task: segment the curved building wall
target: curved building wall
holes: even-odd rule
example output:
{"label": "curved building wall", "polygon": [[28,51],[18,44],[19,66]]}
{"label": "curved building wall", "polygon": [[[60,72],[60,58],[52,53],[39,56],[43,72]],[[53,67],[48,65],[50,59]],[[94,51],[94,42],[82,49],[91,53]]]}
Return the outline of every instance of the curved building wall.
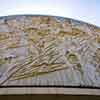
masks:
{"label": "curved building wall", "polygon": [[1,17],[0,20],[0,86],[69,86],[96,87],[100,87],[100,28],[90,24],[75,20],[67,18],[52,16],[30,15],[19,15],[15,16],[9,16]]}

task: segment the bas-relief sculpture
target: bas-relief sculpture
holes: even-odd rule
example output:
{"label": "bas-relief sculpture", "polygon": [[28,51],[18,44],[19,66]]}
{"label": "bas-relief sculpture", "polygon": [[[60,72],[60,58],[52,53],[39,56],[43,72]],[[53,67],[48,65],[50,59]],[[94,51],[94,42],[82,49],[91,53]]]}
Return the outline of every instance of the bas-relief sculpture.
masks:
{"label": "bas-relief sculpture", "polygon": [[56,85],[63,86],[87,86],[100,87],[100,28],[96,26],[90,24],[75,20],[67,18],[52,16],[30,15],[19,15],[15,16],[11,16],[1,17],[0,20],[0,86],[10,86],[15,85],[13,86],[28,85],[37,85],[58,86]]}

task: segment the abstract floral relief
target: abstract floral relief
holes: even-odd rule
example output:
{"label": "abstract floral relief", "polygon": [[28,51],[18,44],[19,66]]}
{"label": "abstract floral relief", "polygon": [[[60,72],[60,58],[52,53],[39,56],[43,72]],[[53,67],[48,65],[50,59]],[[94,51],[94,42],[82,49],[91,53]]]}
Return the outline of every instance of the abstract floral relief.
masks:
{"label": "abstract floral relief", "polygon": [[100,28],[96,26],[83,22],[67,18],[52,16],[30,15],[18,15],[14,16],[10,16],[2,17],[0,19],[0,86],[25,85],[50,85],[57,86],[55,85],[66,86],[87,86],[100,87]]}

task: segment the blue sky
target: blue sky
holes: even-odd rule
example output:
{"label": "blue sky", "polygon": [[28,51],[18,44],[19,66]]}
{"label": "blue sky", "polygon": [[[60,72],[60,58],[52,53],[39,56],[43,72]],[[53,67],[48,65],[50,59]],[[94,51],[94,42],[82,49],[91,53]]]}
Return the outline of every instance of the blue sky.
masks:
{"label": "blue sky", "polygon": [[100,0],[0,0],[0,16],[12,15],[19,14],[38,14],[51,15],[62,16],[71,18],[75,19],[80,20],[94,24],[98,26],[100,26]]}

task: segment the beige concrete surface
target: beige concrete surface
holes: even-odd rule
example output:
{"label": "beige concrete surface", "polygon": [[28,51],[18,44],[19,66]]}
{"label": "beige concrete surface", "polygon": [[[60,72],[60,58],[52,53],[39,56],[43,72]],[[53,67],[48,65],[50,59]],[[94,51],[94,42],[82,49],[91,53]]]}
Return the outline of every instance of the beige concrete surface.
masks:
{"label": "beige concrete surface", "polygon": [[60,94],[75,95],[100,95],[100,89],[88,89],[84,88],[86,89],[80,88],[48,88],[44,87],[46,88],[39,87],[41,88],[37,87],[30,87],[32,88],[26,87],[28,88],[0,88],[0,95],[16,94]]}

